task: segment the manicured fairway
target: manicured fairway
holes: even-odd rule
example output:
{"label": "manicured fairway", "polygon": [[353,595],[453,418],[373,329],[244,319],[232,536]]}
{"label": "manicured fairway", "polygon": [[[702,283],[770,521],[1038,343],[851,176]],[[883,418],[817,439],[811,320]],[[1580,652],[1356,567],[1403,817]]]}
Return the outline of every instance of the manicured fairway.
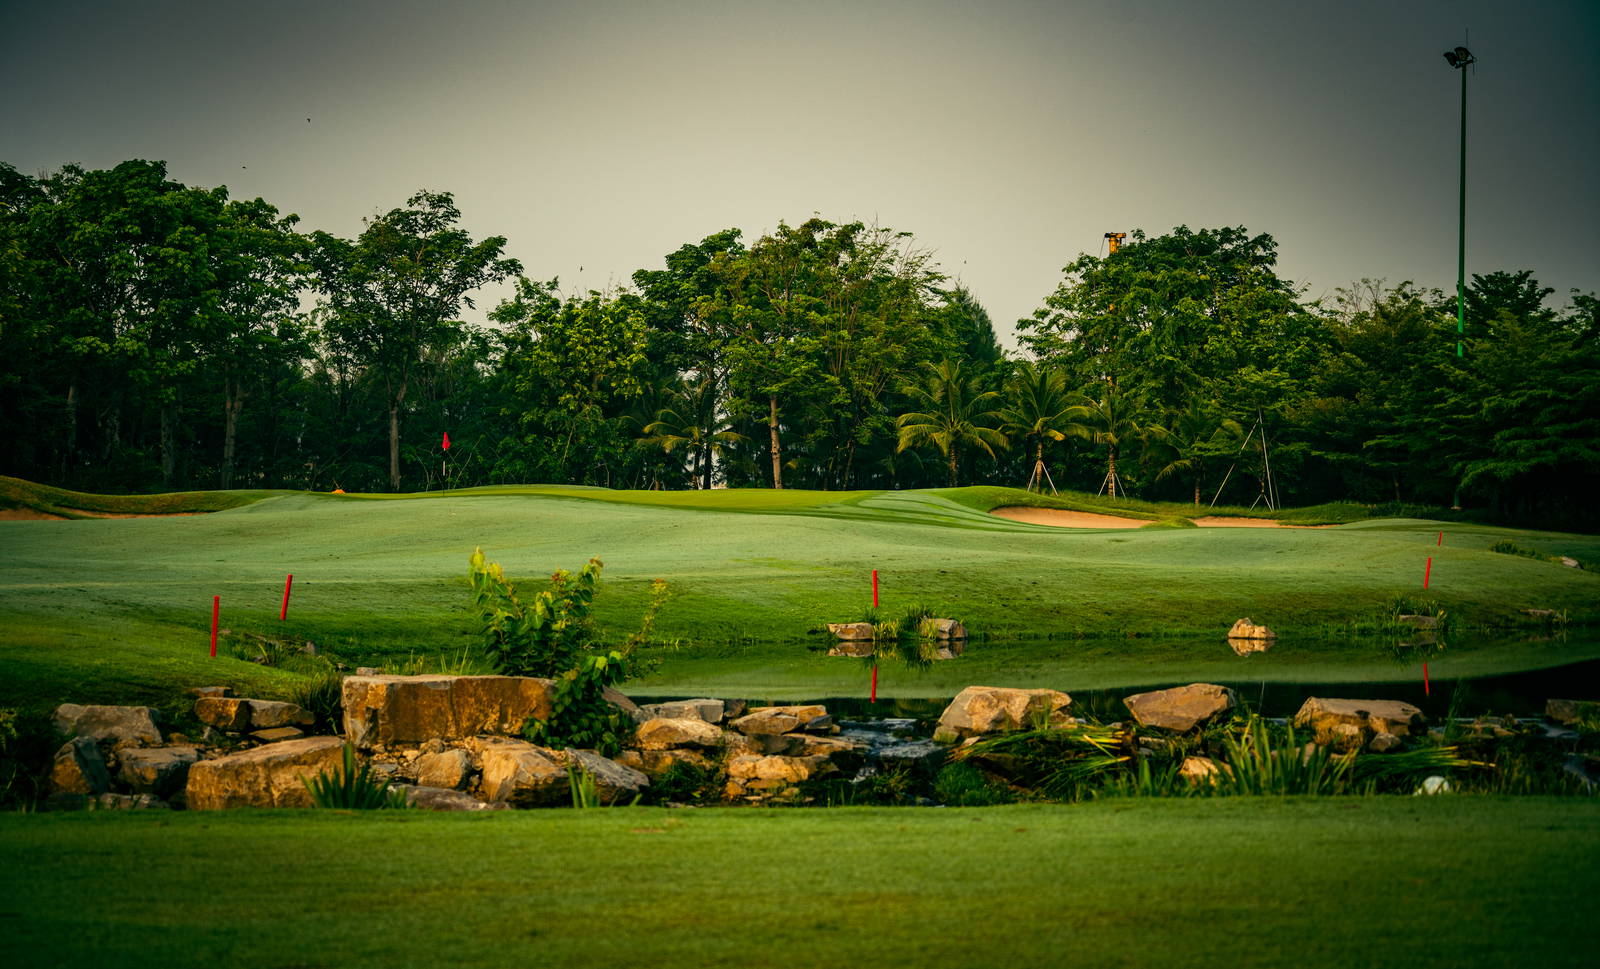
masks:
{"label": "manicured fairway", "polygon": [[[616,636],[635,622],[651,578],[666,578],[674,590],[657,630],[682,648],[660,651],[660,671],[635,689],[656,693],[722,692],[753,696],[857,695],[867,688],[858,664],[813,653],[824,621],[858,618],[870,602],[869,571],[880,569],[885,615],[921,603],[964,619],[980,638],[965,657],[929,670],[884,668],[881,688],[893,695],[940,696],[973,682],[1078,688],[1209,678],[1301,680],[1411,679],[1416,673],[1371,644],[1353,644],[1344,630],[1389,608],[1398,594],[1419,595],[1424,562],[1433,557],[1430,595],[1462,625],[1527,622],[1523,608],[1563,609],[1575,623],[1600,618],[1600,574],[1486,550],[1505,538],[1544,552],[1600,559],[1600,538],[1404,520],[1369,521],[1319,530],[1152,528],[1127,531],[1056,529],[1001,520],[973,509],[971,493],[633,492],[499,488],[455,495],[381,498],[287,494],[213,514],[190,517],[0,523],[0,661],[12,674],[0,688],[0,705],[157,696],[199,681],[223,681],[266,692],[285,689],[285,675],[227,658],[204,659],[211,595],[221,595],[226,630],[275,635],[284,574],[296,574],[286,633],[361,664],[456,657],[472,642],[464,563],[475,545],[529,582],[598,554],[608,563],[596,618]],[[1491,641],[1458,637],[1436,661],[1434,676],[1446,678],[1552,666],[1600,655],[1600,644],[1582,635],[1520,644],[1515,632]],[[1284,634],[1272,653],[1240,659],[1221,645],[1220,632],[1246,614]]]}
{"label": "manicured fairway", "polygon": [[977,809],[692,810],[618,809],[443,817],[410,812],[384,817],[310,812],[144,815],[0,815],[0,902],[8,966],[504,967],[988,966],[1477,967],[1592,965],[1593,898],[1600,889],[1600,804],[1591,799],[1444,798],[1159,800]]}

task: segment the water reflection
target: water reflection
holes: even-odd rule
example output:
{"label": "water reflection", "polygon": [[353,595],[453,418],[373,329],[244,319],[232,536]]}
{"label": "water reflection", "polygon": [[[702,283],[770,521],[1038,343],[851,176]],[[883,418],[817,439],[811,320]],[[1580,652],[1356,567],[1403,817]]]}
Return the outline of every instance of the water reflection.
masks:
{"label": "water reflection", "polygon": [[1267,639],[1259,639],[1229,636],[1227,642],[1236,654],[1242,656],[1254,653],[1266,652],[1273,644],[1275,640]]}

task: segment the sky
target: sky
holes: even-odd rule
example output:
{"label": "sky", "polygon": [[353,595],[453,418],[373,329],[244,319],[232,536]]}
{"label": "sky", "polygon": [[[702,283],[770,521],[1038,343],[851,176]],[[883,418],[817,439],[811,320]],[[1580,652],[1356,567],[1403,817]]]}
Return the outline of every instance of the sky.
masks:
{"label": "sky", "polygon": [[1104,232],[1241,225],[1278,240],[1280,272],[1316,299],[1364,277],[1455,289],[1461,80],[1440,55],[1466,42],[1480,62],[1468,77],[1467,272],[1530,269],[1559,295],[1600,288],[1600,2],[1366,2],[1100,0],[1096,2],[603,2],[185,0],[0,2],[0,160],[34,175],[71,163],[107,168],[129,158],[163,159],[176,180],[268,200],[303,226],[349,236],[420,189],[452,192],[474,237],[503,234],[528,275],[576,291],[622,284],[682,245],[735,226],[751,241],[783,220],[865,221],[909,232],[986,306],[1008,345],[1013,322],[1037,309],[1079,253],[1102,253]]}

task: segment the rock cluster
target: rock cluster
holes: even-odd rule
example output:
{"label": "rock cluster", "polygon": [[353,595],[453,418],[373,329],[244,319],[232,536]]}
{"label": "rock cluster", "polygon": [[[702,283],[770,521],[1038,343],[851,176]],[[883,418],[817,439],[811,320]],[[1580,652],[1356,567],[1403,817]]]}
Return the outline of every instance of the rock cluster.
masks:
{"label": "rock cluster", "polygon": [[201,757],[198,747],[182,743],[168,745],[159,727],[155,709],[139,706],[88,706],[63,703],[53,714],[53,725],[66,740],[53,756],[49,778],[51,793],[48,805],[60,809],[95,807],[106,809],[166,808],[168,799],[181,800],[188,770]]}

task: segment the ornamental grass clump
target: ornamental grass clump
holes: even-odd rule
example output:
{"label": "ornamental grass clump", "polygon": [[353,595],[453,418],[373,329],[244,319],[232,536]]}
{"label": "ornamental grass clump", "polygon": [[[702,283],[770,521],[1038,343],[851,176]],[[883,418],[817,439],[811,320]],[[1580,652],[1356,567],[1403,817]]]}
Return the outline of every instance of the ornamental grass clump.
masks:
{"label": "ornamental grass clump", "polygon": [[303,778],[315,807],[350,810],[404,809],[410,806],[404,791],[391,789],[385,781],[372,775],[368,764],[356,765],[353,745],[347,742],[343,745],[343,761],[341,769],[323,772],[314,778]]}

